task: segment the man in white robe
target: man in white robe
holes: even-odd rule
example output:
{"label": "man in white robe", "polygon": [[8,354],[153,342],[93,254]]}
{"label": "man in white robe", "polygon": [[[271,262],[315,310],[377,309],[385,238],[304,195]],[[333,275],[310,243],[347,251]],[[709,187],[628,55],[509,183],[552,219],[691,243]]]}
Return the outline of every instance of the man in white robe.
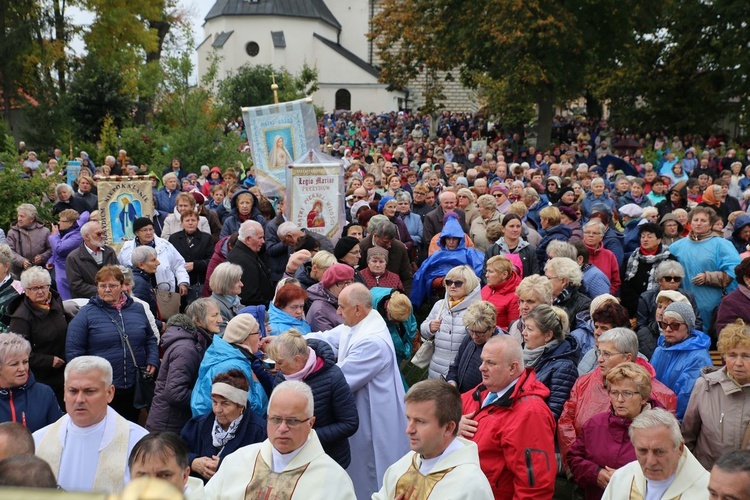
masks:
{"label": "man in white robe", "polygon": [[349,438],[352,455],[351,463],[347,470],[355,486],[358,499],[366,499],[380,489],[386,469],[406,453],[409,448],[405,435],[406,423],[404,403],[404,389],[391,336],[384,320],[377,311],[372,309],[372,298],[369,290],[363,285],[357,283],[348,286],[340,292],[338,314],[344,318],[344,324],[328,331],[309,334],[308,338],[324,339],[337,351],[338,363],[354,395],[360,421],[358,431]]}
{"label": "man in white robe", "polygon": [[64,399],[67,413],[56,422],[36,431],[33,435],[36,447],[36,455],[48,462],[60,486],[68,491],[120,492],[129,478],[128,458],[132,449],[140,439],[148,433],[146,429],[126,420],[108,406],[114,396],[115,388],[112,384],[112,367],[106,359],[96,356],[81,356],[69,362],[65,370]]}
{"label": "man in white robe", "polygon": [[205,486],[205,498],[210,499],[232,500],[281,498],[289,500],[355,500],[353,484],[342,467],[325,453],[313,428],[315,420],[313,395],[309,386],[302,381],[285,381],[275,387],[268,404],[267,433],[269,438],[262,442],[243,447],[225,457],[219,469]]}
{"label": "man in white robe", "polygon": [[603,500],[644,500],[659,499],[704,500],[708,497],[709,474],[685,446],[680,430],[680,426],[675,416],[663,409],[656,408],[644,411],[634,419],[629,428],[629,435],[635,449],[637,460],[617,469],[612,476],[603,495]]}
{"label": "man in white robe", "polygon": [[462,415],[461,395],[455,387],[443,381],[432,379],[415,384],[405,396],[407,425],[405,433],[409,436],[411,451],[387,469],[381,490],[372,496],[372,500],[389,500],[400,497],[414,499],[493,500],[493,493],[489,483],[480,466],[477,444],[456,436]]}

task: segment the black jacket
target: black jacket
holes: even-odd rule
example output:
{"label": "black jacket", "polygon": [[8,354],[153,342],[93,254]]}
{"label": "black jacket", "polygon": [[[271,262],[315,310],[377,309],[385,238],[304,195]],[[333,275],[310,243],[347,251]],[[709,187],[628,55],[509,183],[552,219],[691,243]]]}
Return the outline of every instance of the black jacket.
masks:
{"label": "black jacket", "polygon": [[254,252],[241,241],[238,242],[229,253],[227,257],[227,261],[241,266],[243,270],[242,280],[243,286],[240,295],[240,301],[243,306],[257,305],[268,305],[273,298],[275,291],[271,280],[269,271],[264,261],[258,254]]}
{"label": "black jacket", "polygon": [[[455,382],[460,393],[463,393],[476,387],[482,382],[482,377],[478,367],[482,364],[481,355],[485,344],[478,345],[473,340],[470,335],[466,335],[462,341],[455,357],[450,366],[445,380],[449,382]],[[497,335],[497,330],[493,335]]]}
{"label": "black jacket", "polygon": [[193,262],[194,266],[192,271],[188,272],[191,285],[203,283],[205,279],[208,263],[213,254],[213,244],[211,235],[207,233],[197,230],[189,237],[184,230],[175,233],[170,236],[169,241],[184,259],[186,263]]}
{"label": "black jacket", "polygon": [[103,257],[102,264],[98,265],[94,259],[85,247],[85,243],[81,243],[80,247],[75,249],[69,253],[66,259],[66,274],[72,298],[90,298],[97,295],[97,287],[95,277],[98,271],[105,265],[118,265],[117,255],[111,247],[106,246],[102,248]]}

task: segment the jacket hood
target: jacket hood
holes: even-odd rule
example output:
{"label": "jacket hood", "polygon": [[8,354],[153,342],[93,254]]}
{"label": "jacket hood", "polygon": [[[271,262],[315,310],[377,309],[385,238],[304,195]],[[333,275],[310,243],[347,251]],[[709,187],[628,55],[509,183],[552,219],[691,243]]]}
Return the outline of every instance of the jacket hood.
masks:
{"label": "jacket hood", "polygon": [[545,350],[536,366],[538,366],[545,361],[551,361],[559,359],[571,359],[576,365],[579,362],[581,355],[576,339],[571,335],[567,335],[566,338],[551,350]]}
{"label": "jacket hood", "polygon": [[10,389],[0,388],[0,400],[9,400],[11,391],[14,395],[28,390],[37,383],[36,382],[33,373],[29,370],[29,375],[26,383],[20,386],[16,387]]}
{"label": "jacket hood", "polygon": [[608,227],[604,234],[603,239],[603,241],[610,239],[616,239],[621,241],[625,238],[624,237],[623,233],[620,232],[615,230],[611,227]]}
{"label": "jacket hood", "polygon": [[180,340],[189,340],[194,341],[198,332],[192,332],[176,325],[172,325],[167,328],[161,337],[161,341],[163,349],[166,349],[177,341]]}
{"label": "jacket hood", "polygon": [[550,236],[553,235],[561,235],[568,239],[572,236],[572,229],[566,225],[562,224],[557,225],[546,230],[546,235]]}
{"label": "jacket hood", "polygon": [[258,205],[258,201],[256,196],[251,192],[245,189],[240,189],[234,193],[231,199],[230,206],[233,211],[237,209],[236,205],[238,197],[242,194],[250,194],[253,199],[253,207],[252,211],[255,212]]}
{"label": "jacket hood", "polygon": [[438,245],[443,249],[445,249],[445,238],[449,237],[458,238],[460,239],[457,249],[465,248],[465,239],[463,230],[458,222],[457,217],[449,216],[447,219],[441,232]]}
{"label": "jacket hood", "polygon": [[669,346],[666,345],[666,341],[663,335],[660,335],[658,339],[658,346],[665,350],[674,351],[682,351],[709,350],[711,342],[710,337],[704,333],[694,329],[689,336],[683,341],[673,345]]}
{"label": "jacket hood", "polygon": [[[532,396],[537,396],[546,400],[550,396],[550,391],[544,384],[537,380],[536,375],[532,367],[527,367],[524,371],[515,386],[510,399],[514,402],[522,398]],[[500,398],[491,404],[499,406],[511,406],[503,401],[506,398]]]}
{"label": "jacket hood", "polygon": [[[521,277],[519,273],[514,271],[511,274],[508,279],[499,284],[495,286],[486,285],[495,293],[504,294],[513,294],[521,281]],[[516,254],[509,254],[505,257],[509,257]]]}
{"label": "jacket hood", "polygon": [[334,297],[323,287],[322,283],[319,282],[312,286],[307,289],[308,298],[311,302],[317,300],[323,300],[337,307],[338,305],[338,300]]}
{"label": "jacket hood", "polygon": [[656,376],[656,372],[652,365],[646,360],[639,356],[637,357],[636,358],[635,363],[646,370],[651,378],[654,379]]}
{"label": "jacket hood", "polygon": [[733,237],[738,238],[739,236],[739,232],[745,227],[750,226],[750,216],[746,215],[740,215],[735,219],[734,223],[734,227],[732,235]]}
{"label": "jacket hood", "polygon": [[[248,362],[249,351],[243,351],[248,354],[246,357],[240,349],[235,347],[224,340],[218,335],[214,335],[212,342],[204,358],[204,362],[210,366],[216,364],[223,363],[230,359],[239,359],[244,362]],[[208,351],[212,351],[211,356]]]}
{"label": "jacket hood", "polygon": [[221,179],[223,180],[223,174],[220,168],[216,166],[214,166],[214,167],[210,169],[209,174],[216,172],[219,173]]}
{"label": "jacket hood", "polygon": [[[677,223],[679,232],[678,234],[682,232],[684,228],[682,224],[678,219],[677,216],[672,213],[666,213],[662,218],[660,222],[659,221],[660,226],[663,226],[665,222],[669,221],[673,221]],[[736,220],[735,223],[737,222]]]}
{"label": "jacket hood", "polygon": [[[454,306],[450,311],[456,312],[466,308],[473,303],[481,300],[481,283],[468,293],[462,301]],[[448,309],[448,305],[446,301],[446,309]],[[446,298],[442,300],[447,300]]]}
{"label": "jacket hood", "polygon": [[324,366],[326,369],[336,364],[337,360],[333,350],[327,342],[321,340],[313,339],[308,339],[307,342],[308,346],[312,348],[316,355],[324,361]]}

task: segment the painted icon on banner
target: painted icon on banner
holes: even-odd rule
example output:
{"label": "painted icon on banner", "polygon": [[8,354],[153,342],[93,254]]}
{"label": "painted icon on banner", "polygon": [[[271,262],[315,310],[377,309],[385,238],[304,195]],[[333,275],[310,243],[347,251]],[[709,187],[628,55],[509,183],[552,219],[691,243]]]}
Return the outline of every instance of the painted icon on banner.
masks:
{"label": "painted icon on banner", "polygon": [[[278,169],[283,168],[294,160],[294,143],[292,139],[292,132],[290,126],[278,129],[270,129],[265,131],[266,141],[268,153],[268,165],[269,169]],[[289,148],[292,149],[291,153]]]}

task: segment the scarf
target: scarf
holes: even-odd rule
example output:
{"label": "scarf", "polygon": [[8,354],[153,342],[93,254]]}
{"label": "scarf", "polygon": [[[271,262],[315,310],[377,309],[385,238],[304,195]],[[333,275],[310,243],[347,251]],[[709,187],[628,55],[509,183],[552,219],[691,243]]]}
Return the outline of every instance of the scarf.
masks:
{"label": "scarf", "polygon": [[691,229],[688,236],[690,240],[697,242],[701,242],[707,240],[716,236],[716,235],[711,232],[707,234],[703,235],[698,235],[692,230]]}
{"label": "scarf", "polygon": [[557,340],[552,340],[549,342],[539,347],[531,349],[525,348],[523,349],[523,353],[524,365],[527,367],[535,367],[541,358],[544,353],[548,348],[551,350],[561,343]]}
{"label": "scarf", "polygon": [[654,254],[643,254],[640,249],[632,254],[628,261],[625,273],[625,282],[634,279],[641,263],[646,266],[650,266],[649,273],[649,277],[646,290],[652,290],[656,286],[656,282],[654,274],[658,263],[662,262],[671,256],[668,247],[661,245]]}
{"label": "scarf", "polygon": [[314,371],[317,365],[317,356],[315,352],[312,348],[308,346],[308,359],[304,367],[299,371],[295,373],[289,375],[285,375],[285,380],[291,380],[302,381],[310,374]]}
{"label": "scarf", "polygon": [[32,306],[45,311],[49,311],[51,307],[51,303],[52,295],[51,291],[49,291],[44,303],[42,304],[31,302]]}
{"label": "scarf", "polygon": [[125,304],[127,299],[126,293],[122,292],[118,301],[111,305],[117,310],[120,311]]}
{"label": "scarf", "polygon": [[238,418],[231,422],[227,429],[225,431],[219,422],[215,419],[212,431],[212,443],[214,448],[221,449],[230,441],[234,438],[238,428],[243,418],[244,414],[243,412]]}
{"label": "scarf", "polygon": [[571,296],[573,292],[573,287],[568,287],[563,289],[558,296],[553,299],[553,305],[559,306],[561,304],[567,301]]}
{"label": "scarf", "polygon": [[522,238],[518,240],[518,244],[516,248],[511,251],[504,237],[502,237],[496,241],[497,244],[501,250],[502,254],[511,254],[509,253],[517,254],[526,247],[530,245],[527,241]]}

